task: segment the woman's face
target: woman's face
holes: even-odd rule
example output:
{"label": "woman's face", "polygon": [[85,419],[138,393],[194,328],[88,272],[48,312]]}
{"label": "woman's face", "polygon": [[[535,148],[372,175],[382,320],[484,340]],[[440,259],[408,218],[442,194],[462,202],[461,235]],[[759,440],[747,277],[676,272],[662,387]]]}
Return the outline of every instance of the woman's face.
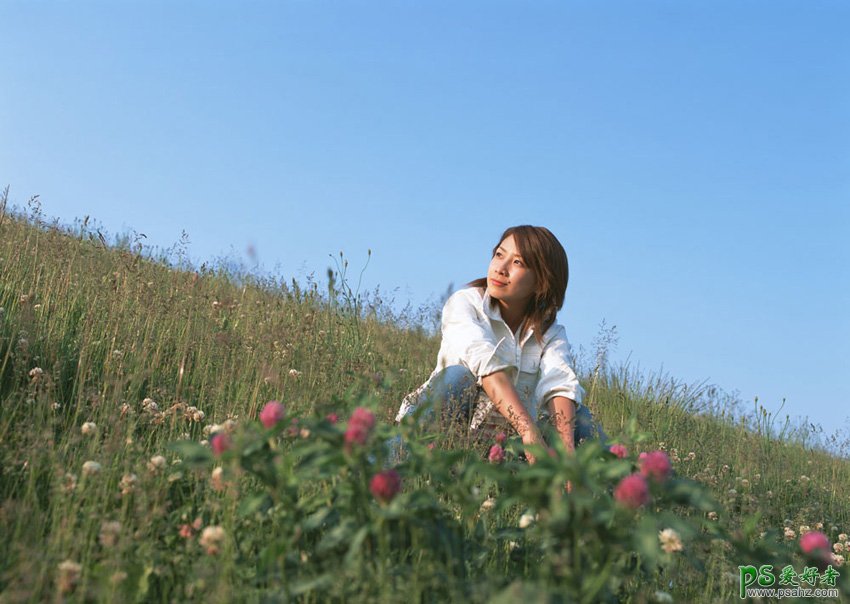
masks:
{"label": "woman's face", "polygon": [[536,285],[535,275],[527,266],[519,252],[513,234],[500,243],[490,263],[487,278],[487,290],[491,297],[498,300],[506,305],[523,308],[534,293]]}

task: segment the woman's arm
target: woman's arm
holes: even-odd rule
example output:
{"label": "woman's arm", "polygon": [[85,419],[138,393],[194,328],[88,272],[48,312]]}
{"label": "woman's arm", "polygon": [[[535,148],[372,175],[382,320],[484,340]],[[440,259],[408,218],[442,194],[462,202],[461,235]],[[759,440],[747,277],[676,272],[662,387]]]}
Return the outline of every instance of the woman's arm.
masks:
{"label": "woman's arm", "polygon": [[567,451],[574,451],[575,447],[574,441],[576,404],[574,400],[561,396],[556,396],[549,400],[550,408],[550,412],[556,429]]}
{"label": "woman's arm", "polygon": [[[481,384],[484,391],[492,402],[497,411],[503,415],[517,431],[526,445],[538,445],[545,446],[545,442],[538,427],[531,417],[522,402],[510,378],[503,369],[482,377]],[[533,464],[536,459],[526,451],[526,456],[529,462]]]}

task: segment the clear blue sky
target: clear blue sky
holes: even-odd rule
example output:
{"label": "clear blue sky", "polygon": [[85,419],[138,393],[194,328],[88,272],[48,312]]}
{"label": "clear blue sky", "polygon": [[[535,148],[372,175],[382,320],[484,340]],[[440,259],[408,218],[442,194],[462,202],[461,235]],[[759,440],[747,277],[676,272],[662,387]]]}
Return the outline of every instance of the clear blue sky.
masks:
{"label": "clear blue sky", "polygon": [[807,416],[829,430],[845,424],[850,406],[850,4],[843,1],[452,2],[53,2],[7,0],[0,5],[0,183],[9,185],[15,203],[40,193],[45,213],[67,222],[91,214],[113,233],[133,228],[164,248],[189,232],[193,260],[210,260],[254,246],[263,265],[288,277],[323,276],[333,254],[343,250],[357,269],[374,250],[364,281],[418,304],[484,273],[492,244],[506,226],[524,223],[546,225],[562,240],[571,261],[571,280],[561,317],[575,346],[589,346],[602,319],[617,326],[621,338],[616,356],[691,382],[706,380],[775,411],[784,397],[792,417]]}

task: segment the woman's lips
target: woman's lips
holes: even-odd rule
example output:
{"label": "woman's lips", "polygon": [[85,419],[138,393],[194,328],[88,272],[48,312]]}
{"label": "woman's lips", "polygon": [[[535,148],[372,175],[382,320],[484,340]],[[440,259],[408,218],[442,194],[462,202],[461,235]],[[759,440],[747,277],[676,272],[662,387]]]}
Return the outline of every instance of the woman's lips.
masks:
{"label": "woman's lips", "polygon": [[492,284],[498,287],[502,287],[506,285],[506,283],[502,282],[496,280],[491,278],[490,280],[491,284]]}

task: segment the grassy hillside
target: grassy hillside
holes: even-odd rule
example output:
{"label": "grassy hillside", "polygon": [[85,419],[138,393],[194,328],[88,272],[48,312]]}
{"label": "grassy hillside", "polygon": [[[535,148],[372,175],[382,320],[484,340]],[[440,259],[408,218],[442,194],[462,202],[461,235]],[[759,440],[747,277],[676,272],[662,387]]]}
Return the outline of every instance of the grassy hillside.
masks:
{"label": "grassy hillside", "polygon": [[[60,228],[1,213],[0,220],[0,496],[0,599],[7,602],[57,600],[370,601],[530,599],[564,601],[727,601],[738,596],[738,565],[789,564],[804,569],[797,542],[801,527],[820,528],[834,543],[850,529],[850,464],[844,459],[772,436],[771,419],[760,410],[748,425],[720,409],[697,415],[687,389],[647,381],[625,372],[581,375],[591,407],[610,435],[631,451],[623,461],[592,446],[573,458],[559,451],[530,468],[512,455],[519,445],[509,440],[504,464],[487,464],[488,442],[466,447],[461,431],[402,428],[411,443],[411,456],[398,467],[403,493],[382,502],[370,481],[383,468],[383,439],[392,435],[391,419],[401,398],[429,375],[440,343],[424,329],[404,326],[373,299],[372,306],[356,297],[339,274],[331,288],[229,274],[218,268],[183,270],[141,256],[131,243],[111,247],[87,227]],[[668,452],[677,476],[652,488],[652,503],[632,512],[610,496],[615,484],[635,468],[637,452],[656,449]],[[373,410],[378,421],[363,446],[346,440],[347,418],[358,405]],[[256,418],[269,399],[285,404],[286,421],[264,428]],[[662,527],[675,527],[684,542],[682,551],[665,552],[656,536]],[[216,433],[229,435],[220,455],[210,453],[209,439]]]}

